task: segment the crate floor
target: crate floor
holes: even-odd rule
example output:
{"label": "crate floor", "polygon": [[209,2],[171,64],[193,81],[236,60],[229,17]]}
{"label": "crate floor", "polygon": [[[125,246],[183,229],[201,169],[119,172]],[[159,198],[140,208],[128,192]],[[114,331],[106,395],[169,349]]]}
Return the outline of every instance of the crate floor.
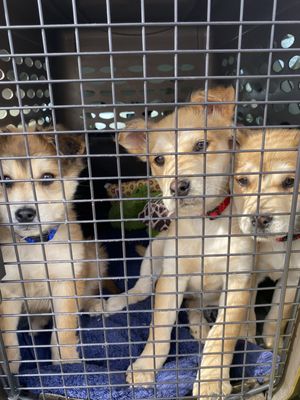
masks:
{"label": "crate floor", "polygon": [[[23,387],[36,388],[31,391],[37,394],[43,392],[61,395],[79,399],[104,400],[119,399],[173,398],[190,394],[201,356],[202,347],[190,334],[187,322],[186,312],[180,312],[177,327],[173,329],[170,355],[162,370],[157,373],[156,380],[156,386],[148,389],[142,388],[131,389],[125,382],[125,372],[130,363],[130,357],[133,361],[142,351],[147,339],[149,326],[151,318],[151,299],[129,307],[129,312],[118,313],[107,318],[83,316],[81,320],[82,333],[79,348],[81,356],[85,359],[83,363],[58,365],[43,362],[39,363],[39,372],[35,363],[32,348],[22,349],[22,363],[19,377],[20,383]],[[243,377],[255,377],[261,384],[271,371],[272,353],[256,345],[240,340],[237,345],[230,377],[236,380]],[[40,347],[50,343],[50,332],[43,332],[35,338],[37,354],[40,360],[50,359],[50,347]],[[139,267],[139,261],[127,262],[128,274],[136,275]],[[31,340],[28,334],[23,333],[19,335],[20,345],[31,345]],[[123,262],[118,262],[113,267],[115,276],[121,276],[123,272]],[[127,246],[127,256],[135,257],[136,240]],[[117,257],[117,244],[108,245],[108,252]],[[134,283],[133,279],[130,286]]]}
{"label": "crate floor", "polygon": [[[149,300],[135,306],[130,318],[131,326],[130,332],[132,344],[128,346],[128,337],[127,318],[126,314],[109,317],[105,322],[107,329],[104,341],[103,324],[101,319],[85,317],[81,322],[86,328],[82,335],[84,345],[80,347],[86,359],[85,363],[57,365],[41,363],[40,368],[41,375],[39,376],[37,368],[31,364],[24,363],[21,370],[20,382],[22,386],[38,388],[33,392],[40,393],[44,387],[47,392],[83,399],[88,398],[87,385],[89,386],[89,398],[94,399],[137,399],[150,398],[155,396],[159,398],[174,398],[177,394],[183,396],[190,393],[196,374],[201,348],[197,342],[190,336],[188,328],[184,327],[178,329],[178,342],[175,342],[175,329],[172,336],[173,340],[170,355],[163,369],[156,376],[156,394],[154,388],[145,389],[141,388],[133,390],[126,385],[125,378],[125,372],[129,364],[130,353],[134,359],[141,353],[148,333],[147,325],[150,321],[150,315],[140,311],[150,306]],[[256,345],[248,343],[244,354],[245,343],[239,340],[230,374],[233,378],[250,377],[256,377],[261,383],[271,370],[272,353],[264,350]],[[50,350],[38,348],[39,358],[50,358]],[[44,338],[37,339],[37,344],[45,343]],[[242,363],[246,365],[243,371]],[[141,329],[141,324],[145,325]]]}

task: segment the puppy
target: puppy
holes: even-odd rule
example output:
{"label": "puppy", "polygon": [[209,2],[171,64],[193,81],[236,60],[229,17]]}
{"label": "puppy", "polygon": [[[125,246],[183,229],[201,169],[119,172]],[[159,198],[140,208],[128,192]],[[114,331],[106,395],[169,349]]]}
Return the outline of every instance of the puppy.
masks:
{"label": "puppy", "polygon": [[[166,233],[160,234],[148,248],[141,269],[141,277],[135,288],[129,291],[128,303],[133,303],[147,297],[151,292],[153,279],[158,278],[156,283],[154,312],[148,341],[140,357],[127,370],[127,382],[137,385],[147,386],[155,381],[155,372],[161,368],[169,353],[171,332],[176,319],[177,310],[181,305],[187,291],[193,308],[189,320],[198,323],[197,336],[206,339],[201,365],[193,390],[193,396],[203,395],[210,399],[217,395],[225,395],[230,393],[229,370],[236,341],[241,333],[241,326],[246,317],[250,294],[252,260],[248,254],[251,247],[251,239],[235,237],[240,232],[237,221],[229,218],[233,205],[228,197],[228,175],[230,170],[232,139],[231,125],[234,108],[233,104],[208,104],[207,109],[207,126],[211,129],[205,130],[206,123],[205,106],[196,104],[205,101],[205,92],[198,91],[191,95],[191,103],[196,103],[181,108],[157,122],[149,122],[146,128],[144,120],[134,120],[127,129],[119,134],[119,142],[128,152],[138,154],[142,160],[149,160],[152,173],[159,183],[166,206],[175,217]],[[202,308],[208,305],[218,304],[220,307],[216,323],[210,330],[202,326],[203,316],[194,310],[201,303]],[[215,88],[208,92],[208,102],[234,102],[234,92],[232,88]],[[119,296],[108,300],[107,311],[115,311],[126,305],[126,296]],[[228,235],[233,235],[229,242]]]}
{"label": "puppy", "polygon": [[[51,337],[52,361],[74,362],[78,359],[76,330],[78,326],[78,313],[81,308],[90,311],[102,311],[102,300],[93,300],[91,296],[95,294],[99,285],[98,280],[85,282],[86,278],[97,278],[106,274],[106,262],[95,263],[95,246],[92,242],[86,246],[82,243],[83,235],[71,203],[78,183],[78,177],[84,165],[81,159],[85,147],[82,138],[77,135],[57,134],[58,149],[56,149],[55,135],[52,131],[24,134],[12,126],[9,126],[0,133],[1,178],[0,193],[0,230],[1,248],[6,269],[6,275],[0,283],[2,298],[0,309],[1,318],[0,325],[12,372],[17,372],[19,367],[20,353],[18,345],[17,330],[20,314],[53,313],[55,330]],[[32,321],[32,329],[39,329],[48,322],[48,318],[35,316]],[[105,251],[99,246],[98,253],[100,258],[105,257]],[[62,157],[58,163],[57,150]],[[33,158],[28,160],[27,153]],[[85,262],[88,258],[92,262]]]}
{"label": "puppy", "polygon": [[[300,139],[300,130],[274,129],[264,133],[260,130],[246,132],[242,131],[238,136],[241,152],[236,155],[234,193],[240,195],[236,200],[238,213],[244,215],[240,220],[240,227],[243,233],[255,236],[257,243],[257,279],[258,283],[268,276],[275,281],[278,280],[272,301],[272,305],[264,323],[263,332],[266,347],[273,347],[279,318],[278,309],[283,286],[281,281],[281,277],[284,271],[284,262],[286,255],[287,239],[294,186],[298,147]],[[295,234],[293,240],[284,303],[281,333],[285,330],[287,321],[290,316],[300,274],[299,265],[300,235]],[[295,223],[295,232],[300,231],[299,216],[297,216]],[[300,198],[298,198],[297,211],[300,211]],[[266,150],[262,155],[262,148]]]}

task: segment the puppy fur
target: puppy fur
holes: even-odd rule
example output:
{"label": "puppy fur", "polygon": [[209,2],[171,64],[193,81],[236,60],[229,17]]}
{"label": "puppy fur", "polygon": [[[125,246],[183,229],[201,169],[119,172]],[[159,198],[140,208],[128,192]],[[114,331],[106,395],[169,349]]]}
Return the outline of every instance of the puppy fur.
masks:
{"label": "puppy fur", "polygon": [[[233,236],[229,244],[227,235],[240,232],[237,220],[229,220],[230,206],[225,210],[221,217],[213,220],[205,218],[206,214],[220,204],[228,194],[228,175],[230,171],[232,140],[231,126],[234,107],[233,104],[208,104],[207,109],[207,126],[215,129],[203,130],[206,125],[205,106],[198,104],[205,101],[205,92],[197,91],[191,95],[191,104],[181,108],[157,122],[150,122],[145,126],[145,120],[134,120],[127,129],[119,134],[119,143],[131,153],[138,154],[142,160],[149,160],[152,173],[160,184],[166,206],[179,220],[172,222],[167,233],[160,234],[147,249],[141,268],[141,277],[135,287],[129,291],[128,303],[134,303],[148,296],[152,289],[152,281],[156,279],[154,311],[148,341],[141,355],[129,368],[127,374],[127,381],[132,384],[146,386],[154,382],[154,371],[161,368],[169,353],[171,331],[176,319],[177,310],[181,305],[185,292],[189,292],[190,305],[195,309],[190,311],[190,321],[193,325],[192,333],[199,339],[206,339],[202,361],[193,390],[193,396],[203,395],[210,399],[217,395],[225,395],[230,393],[229,370],[236,341],[241,334],[242,321],[246,319],[246,311],[250,295],[252,259],[247,255],[251,246],[251,239],[241,239]],[[208,102],[234,102],[234,92],[232,88],[218,88],[208,91]],[[195,307],[202,308],[214,304],[220,305],[216,324],[209,330],[201,312],[196,312]],[[107,311],[113,312],[122,308],[126,303],[126,297],[119,295],[108,300]],[[181,179],[188,180],[188,195],[173,196],[180,191]],[[227,295],[221,291],[228,287]],[[204,193],[207,197],[203,201]],[[231,255],[226,257],[228,251]],[[227,308],[225,313],[224,304]]]}
{"label": "puppy fur", "polygon": [[[241,131],[238,136],[241,152],[236,155],[234,193],[240,195],[245,195],[236,198],[237,212],[245,216],[239,219],[242,232],[256,237],[258,254],[256,267],[258,284],[267,276],[275,281],[278,280],[272,301],[272,305],[264,324],[263,332],[265,343],[268,347],[273,347],[279,317],[278,310],[282,288],[281,276],[282,276],[287,245],[287,241],[277,241],[286,236],[289,228],[291,207],[297,159],[297,150],[300,138],[300,130],[275,129],[267,130],[264,134],[261,130],[245,132]],[[283,333],[288,319],[291,314],[292,304],[295,298],[296,286],[300,276],[299,261],[300,240],[293,240],[285,295],[281,333]],[[298,215],[295,222],[295,232],[299,232],[300,222]],[[300,210],[300,200],[298,196],[297,212]],[[267,151],[262,154],[262,147]]]}
{"label": "puppy fur", "polygon": [[[106,265],[104,261],[95,263],[95,245],[78,242],[83,240],[82,232],[71,203],[78,183],[78,177],[84,166],[81,158],[85,148],[83,138],[77,135],[58,134],[59,153],[65,157],[61,158],[61,170],[57,158],[44,158],[57,155],[55,136],[51,130],[33,134],[21,132],[12,126],[7,126],[0,134],[1,177],[0,194],[0,230],[1,248],[7,273],[0,284],[3,301],[0,305],[0,325],[12,372],[18,372],[20,356],[16,331],[21,313],[29,313],[35,315],[31,320],[33,329],[39,329],[48,322],[49,317],[38,317],[39,312],[53,314],[57,334],[53,331],[51,339],[52,361],[78,361],[76,329],[78,325],[77,316],[81,308],[87,311],[102,311],[102,301],[97,299],[91,300],[83,297],[97,293],[100,283],[96,280],[87,282],[83,279],[102,276],[106,274]],[[58,229],[52,241],[40,243],[27,243],[23,238],[40,235],[39,222],[42,231],[47,232],[56,225]],[[20,223],[17,217],[17,211],[25,207],[37,213],[31,223]],[[100,245],[98,251],[101,258],[107,257],[104,250]],[[62,177],[65,181],[53,180],[50,174],[57,178]],[[26,147],[31,158],[31,163],[26,156]],[[74,222],[66,225],[65,220]],[[35,195],[39,204],[34,203]],[[27,135],[27,146],[24,140]],[[91,262],[80,261],[89,259]],[[76,282],[72,280],[75,276]]]}

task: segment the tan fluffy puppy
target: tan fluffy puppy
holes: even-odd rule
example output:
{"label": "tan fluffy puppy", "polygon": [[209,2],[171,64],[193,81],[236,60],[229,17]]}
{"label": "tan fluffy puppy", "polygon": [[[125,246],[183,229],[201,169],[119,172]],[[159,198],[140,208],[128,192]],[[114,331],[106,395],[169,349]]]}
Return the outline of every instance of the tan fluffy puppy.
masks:
{"label": "tan fluffy puppy", "polygon": [[[266,276],[278,281],[272,300],[272,306],[266,318],[264,325],[263,332],[265,343],[268,347],[273,347],[275,335],[278,323],[278,308],[282,287],[281,277],[283,272],[284,262],[286,254],[286,243],[289,224],[297,158],[297,150],[300,138],[300,130],[275,129],[264,132],[260,130],[240,133],[239,140],[241,153],[236,155],[235,179],[234,190],[236,194],[244,195],[236,198],[238,213],[246,215],[240,218],[240,226],[243,233],[256,236],[258,243],[258,254],[257,261],[257,279],[259,284]],[[290,260],[281,331],[283,333],[287,320],[290,316],[293,302],[295,298],[296,288],[300,275],[299,264],[300,236],[295,234],[292,246],[292,251]],[[299,231],[299,216],[295,222],[295,229]],[[300,199],[298,196],[298,212],[300,208]]]}
{"label": "tan fluffy puppy", "polygon": [[[205,130],[205,107],[198,104],[183,107],[157,122],[149,122],[147,133],[144,120],[134,120],[127,129],[119,134],[119,142],[131,153],[139,154],[143,160],[149,159],[152,173],[160,185],[166,206],[179,220],[172,222],[167,233],[161,234],[148,248],[141,269],[141,277],[136,286],[129,294],[140,294],[128,299],[131,304],[141,299],[151,292],[151,273],[158,278],[155,291],[155,307],[148,341],[140,357],[128,368],[127,381],[133,384],[147,386],[155,381],[155,371],[162,367],[169,353],[171,332],[176,319],[177,310],[181,305],[184,295],[188,291],[194,307],[200,298],[202,307],[213,304],[226,305],[226,313],[221,306],[216,323],[209,332],[203,326],[202,339],[208,335],[201,364],[193,392],[195,396],[201,395],[211,399],[218,395],[230,394],[229,370],[236,341],[240,334],[242,322],[246,316],[246,308],[249,302],[250,273],[252,265],[251,257],[239,255],[248,253],[251,246],[251,240],[232,237],[229,244],[228,235],[240,232],[237,221],[233,221],[230,228],[230,208],[225,200],[228,194],[228,174],[230,170],[232,133],[231,128],[234,104],[210,104],[207,108],[207,124],[211,129]],[[234,91],[230,88],[216,88],[208,92],[208,102],[234,102]],[[114,311],[125,306],[123,295],[108,300],[108,311]],[[191,102],[198,103],[205,101],[205,92],[197,91],[191,96]],[[220,218],[216,218],[215,208],[222,214]],[[228,289],[227,295],[221,293],[223,289]],[[190,320],[195,323],[195,312]],[[204,320],[200,317],[199,324]]]}
{"label": "tan fluffy puppy", "polygon": [[[54,323],[57,333],[53,331],[51,339],[53,361],[58,360],[73,362],[78,359],[76,330],[78,325],[78,312],[82,309],[102,311],[102,300],[95,300],[80,298],[76,301],[76,296],[85,296],[95,294],[99,285],[97,281],[85,283],[84,279],[105,275],[106,265],[103,261],[98,266],[95,260],[95,244],[84,245],[82,232],[71,203],[78,183],[78,177],[84,165],[81,159],[85,147],[82,138],[75,135],[58,134],[59,155],[63,155],[60,166],[57,158],[45,158],[57,155],[55,136],[51,131],[29,134],[22,134],[16,128],[9,126],[0,132],[1,177],[0,194],[0,228],[1,248],[7,273],[0,284],[3,301],[0,305],[0,325],[12,372],[18,372],[20,356],[16,331],[21,313],[54,313]],[[32,329],[39,329],[49,318],[34,316],[32,324]],[[99,251],[100,257],[104,257],[105,253],[100,246]],[[26,158],[26,147],[31,159]],[[89,258],[92,262],[81,262]],[[74,278],[79,279],[75,285]],[[59,180],[60,176],[64,181]]]}

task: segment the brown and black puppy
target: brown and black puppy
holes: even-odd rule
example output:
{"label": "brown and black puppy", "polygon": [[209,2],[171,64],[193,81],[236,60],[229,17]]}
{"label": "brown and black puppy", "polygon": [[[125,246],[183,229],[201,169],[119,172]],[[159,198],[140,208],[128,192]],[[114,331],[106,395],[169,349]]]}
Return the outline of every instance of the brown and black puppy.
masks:
{"label": "brown and black puppy", "polygon": [[[99,285],[99,281],[86,281],[84,279],[106,275],[106,263],[100,261],[99,266],[95,261],[95,244],[82,244],[83,236],[72,206],[72,201],[78,182],[78,177],[84,166],[82,158],[85,148],[82,136],[57,133],[57,143],[52,130],[24,133],[10,125],[0,132],[1,177],[2,183],[0,187],[0,230],[1,246],[6,270],[6,274],[0,285],[3,300],[0,306],[0,325],[12,371],[18,372],[20,355],[16,332],[21,312],[55,314],[54,323],[57,333],[53,331],[51,340],[53,361],[74,362],[78,359],[76,330],[78,326],[78,312],[82,309],[89,311],[102,311],[102,299],[84,299],[84,296],[95,294]],[[39,329],[49,318],[35,316],[32,320],[32,329]],[[106,256],[104,250],[99,246],[100,259]],[[58,161],[57,154],[63,156]],[[81,262],[88,259],[92,262]]]}

